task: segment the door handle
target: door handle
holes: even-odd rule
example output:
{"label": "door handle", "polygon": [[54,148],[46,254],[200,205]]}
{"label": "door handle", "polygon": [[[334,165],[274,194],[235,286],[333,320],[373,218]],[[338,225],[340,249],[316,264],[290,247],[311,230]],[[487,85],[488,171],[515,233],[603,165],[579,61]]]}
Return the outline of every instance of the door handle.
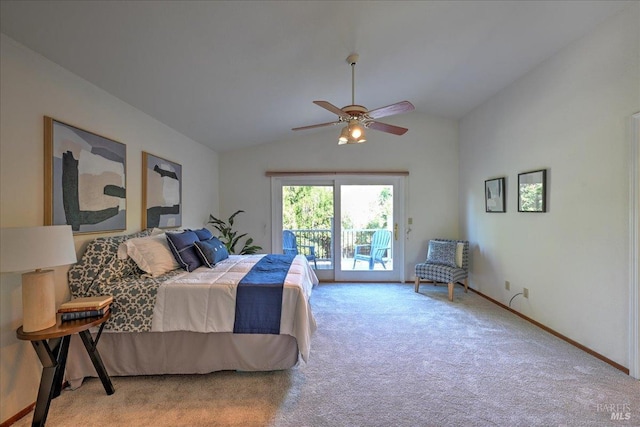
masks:
{"label": "door handle", "polygon": [[398,223],[395,223],[394,226],[394,240],[398,241]]}

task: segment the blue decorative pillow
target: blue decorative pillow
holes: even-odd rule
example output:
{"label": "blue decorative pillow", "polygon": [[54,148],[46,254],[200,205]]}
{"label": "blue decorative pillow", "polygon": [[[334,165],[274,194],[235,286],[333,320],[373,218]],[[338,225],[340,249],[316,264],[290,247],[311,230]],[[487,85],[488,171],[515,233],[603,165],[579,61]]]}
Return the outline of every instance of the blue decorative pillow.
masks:
{"label": "blue decorative pillow", "polygon": [[430,240],[429,245],[427,259],[427,263],[439,264],[456,268],[456,255],[457,243],[453,241],[451,242],[438,241]]}
{"label": "blue decorative pillow", "polygon": [[180,266],[188,272],[192,272],[199,267],[202,266],[202,262],[197,254],[194,243],[200,241],[196,233],[188,230],[181,233],[166,233],[169,247]]}
{"label": "blue decorative pillow", "polygon": [[228,251],[225,245],[216,237],[213,237],[208,240],[195,242],[196,251],[206,266],[212,268],[219,262],[229,257]]}
{"label": "blue decorative pillow", "polygon": [[194,230],[190,230],[188,231],[193,231],[198,237],[199,241],[209,240],[214,237],[210,230],[209,230],[205,228],[201,228],[203,229]]}

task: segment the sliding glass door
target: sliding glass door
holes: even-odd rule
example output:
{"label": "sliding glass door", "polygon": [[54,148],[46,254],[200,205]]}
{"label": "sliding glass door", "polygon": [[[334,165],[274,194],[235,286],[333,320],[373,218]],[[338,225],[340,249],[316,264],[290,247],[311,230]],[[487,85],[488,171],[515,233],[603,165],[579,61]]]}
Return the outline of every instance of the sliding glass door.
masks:
{"label": "sliding glass door", "polygon": [[403,239],[399,241],[403,202],[402,179],[397,177],[381,176],[346,176],[335,181],[339,200],[336,212],[339,228],[336,235],[336,252],[339,256],[336,261],[335,281],[397,281],[402,280]]}
{"label": "sliding glass door", "polygon": [[399,230],[403,222],[403,178],[395,176],[359,175],[321,176],[272,177],[273,252],[292,252],[292,249],[306,255],[321,281],[403,281],[403,230]]}
{"label": "sliding glass door", "polygon": [[333,237],[334,203],[333,185],[328,184],[300,185],[294,183],[291,185],[282,185],[282,214],[280,222],[283,233],[283,243],[282,248],[284,252],[297,252],[306,255],[315,270],[333,270]]}

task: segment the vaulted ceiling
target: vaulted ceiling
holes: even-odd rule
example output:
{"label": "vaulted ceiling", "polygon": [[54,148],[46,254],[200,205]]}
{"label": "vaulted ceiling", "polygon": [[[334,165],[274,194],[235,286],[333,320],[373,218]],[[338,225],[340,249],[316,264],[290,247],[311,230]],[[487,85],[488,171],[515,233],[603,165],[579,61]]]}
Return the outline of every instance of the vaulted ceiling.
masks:
{"label": "vaulted ceiling", "polygon": [[411,100],[418,112],[458,119],[553,54],[632,2],[626,1],[54,1],[1,1],[0,6],[0,30],[5,34],[192,139],[221,152],[283,139],[300,138],[315,130],[292,132],[290,128],[334,120],[335,116],[311,103],[315,100],[326,100],[340,107],[351,103],[351,69],[345,60],[350,53],[357,52],[355,101],[372,109],[403,100]]}

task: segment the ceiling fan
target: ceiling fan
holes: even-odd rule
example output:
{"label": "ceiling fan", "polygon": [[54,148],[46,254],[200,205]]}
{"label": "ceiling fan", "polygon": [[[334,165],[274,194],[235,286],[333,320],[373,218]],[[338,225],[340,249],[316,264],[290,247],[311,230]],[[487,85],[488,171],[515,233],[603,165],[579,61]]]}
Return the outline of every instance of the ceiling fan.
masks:
{"label": "ceiling fan", "polygon": [[355,66],[359,58],[359,54],[352,54],[347,57],[347,62],[351,65],[352,71],[352,104],[339,108],[332,104],[326,101],[313,101],[313,103],[325,109],[338,115],[338,119],[336,121],[300,127],[293,128],[294,131],[303,130],[345,123],[347,124],[342,130],[338,142],[339,145],[361,143],[366,141],[365,129],[369,128],[380,131],[397,135],[403,135],[409,129],[377,121],[377,119],[411,111],[414,110],[414,106],[408,101],[403,101],[372,110],[368,110],[363,106],[355,104]]}

